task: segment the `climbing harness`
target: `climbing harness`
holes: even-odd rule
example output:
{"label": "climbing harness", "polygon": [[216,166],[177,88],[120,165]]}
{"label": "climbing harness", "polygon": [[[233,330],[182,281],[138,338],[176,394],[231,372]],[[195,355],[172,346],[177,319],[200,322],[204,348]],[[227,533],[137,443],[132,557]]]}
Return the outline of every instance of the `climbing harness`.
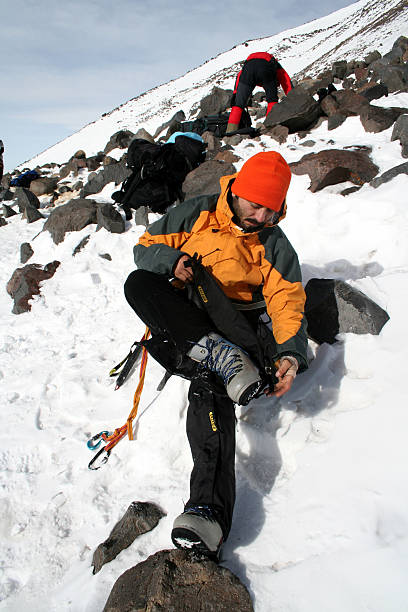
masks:
{"label": "climbing harness", "polygon": [[[100,469],[108,460],[112,450],[127,433],[129,440],[133,440],[133,422],[137,414],[140,399],[143,388],[147,363],[148,354],[143,342],[149,338],[150,334],[148,326],[142,339],[139,343],[133,343],[140,345],[142,354],[139,376],[139,382],[134,395],[133,406],[125,424],[117,429],[112,433],[107,431],[103,431],[93,436],[87,443],[89,450],[97,450],[102,442],[106,442],[106,445],[98,451],[94,458],[88,463],[88,468],[94,470]],[[111,372],[121,367],[127,360],[137,349],[131,350],[128,356],[119,364],[112,369]],[[100,460],[100,464],[98,466],[98,460]]]}

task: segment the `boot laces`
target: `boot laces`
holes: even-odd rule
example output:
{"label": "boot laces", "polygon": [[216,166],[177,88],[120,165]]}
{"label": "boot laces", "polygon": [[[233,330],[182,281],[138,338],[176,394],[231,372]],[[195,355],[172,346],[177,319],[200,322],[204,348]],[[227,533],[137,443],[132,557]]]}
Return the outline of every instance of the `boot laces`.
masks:
{"label": "boot laces", "polygon": [[208,354],[201,362],[203,366],[219,375],[223,380],[225,385],[229,383],[230,379],[243,370],[243,364],[240,350],[233,344],[224,339],[216,340],[207,336],[205,348],[207,349]]}

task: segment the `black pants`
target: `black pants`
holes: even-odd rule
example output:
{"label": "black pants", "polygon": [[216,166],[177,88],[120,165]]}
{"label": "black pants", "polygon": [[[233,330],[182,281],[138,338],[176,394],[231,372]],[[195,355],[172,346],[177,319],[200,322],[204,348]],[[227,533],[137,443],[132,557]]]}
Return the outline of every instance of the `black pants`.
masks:
{"label": "black pants", "polygon": [[274,62],[269,62],[260,58],[254,58],[244,63],[236,90],[235,101],[235,105],[241,108],[245,108],[254,88],[259,85],[264,88],[267,102],[278,102],[278,87],[276,73],[276,68]]}
{"label": "black pants", "polygon": [[[187,433],[194,464],[190,482],[190,498],[186,505],[206,504],[212,506],[217,512],[225,539],[230,530],[235,499],[235,415],[233,403],[225,393],[217,393],[206,385],[202,378],[192,379],[189,392],[189,404],[187,416]],[[178,349],[186,353],[192,345],[215,328],[207,314],[185,298],[184,292],[175,290],[165,276],[142,270],[136,270],[129,275],[124,288],[127,301],[144,323],[149,326],[153,335],[165,334],[174,341]]]}

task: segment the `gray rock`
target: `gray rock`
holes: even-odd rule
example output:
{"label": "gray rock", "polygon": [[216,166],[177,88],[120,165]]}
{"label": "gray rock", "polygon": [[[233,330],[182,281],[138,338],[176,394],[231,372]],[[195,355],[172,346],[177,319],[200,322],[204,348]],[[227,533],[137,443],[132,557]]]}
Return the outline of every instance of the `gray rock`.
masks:
{"label": "gray rock", "polygon": [[332,65],[332,72],[333,78],[335,78],[344,79],[347,75],[347,73],[348,65],[346,60],[341,60],[339,61],[335,61]]}
{"label": "gray rock", "polygon": [[94,575],[103,567],[103,565],[113,560],[122,551],[130,546],[137,537],[154,529],[160,520],[165,514],[158,506],[152,503],[144,502],[132,502],[124,515],[115,526],[106,540],[98,546],[94,553],[92,562]]}
{"label": "gray rock", "polygon": [[103,254],[99,254],[100,257],[109,261],[112,261],[112,258],[110,254],[109,253],[105,253]]}
{"label": "gray rock", "polygon": [[280,144],[282,144],[286,142],[288,137],[289,132],[289,128],[285,126],[281,125],[278,125],[266,131],[265,133],[270,136]]}
{"label": "gray rock", "polygon": [[397,120],[399,116],[408,111],[408,109],[399,108],[393,107],[389,108],[385,108],[369,105],[363,109],[360,114],[360,120],[366,132],[377,133],[389,128]]}
{"label": "gray rock", "polygon": [[34,205],[28,202],[25,206],[22,216],[22,218],[27,220],[28,223],[32,223],[44,218],[44,217]]}
{"label": "gray rock", "polygon": [[308,336],[318,343],[326,342],[330,344],[335,343],[337,333],[373,334],[378,335],[385,324],[389,319],[389,315],[379,306],[364,294],[343,281],[331,279],[320,279],[314,278],[307,283],[305,289],[306,295],[305,314],[308,325]]}
{"label": "gray rock", "polygon": [[23,213],[27,205],[39,209],[40,207],[40,203],[36,195],[26,188],[21,187],[17,187],[15,191],[15,197],[18,208],[20,213]]}
{"label": "gray rock", "polygon": [[98,193],[109,183],[114,182],[116,186],[121,183],[130,175],[131,171],[127,168],[124,159],[118,162],[107,166],[95,173],[90,174],[88,181],[84,186],[80,193],[80,197],[84,198],[90,195]]}
{"label": "gray rock", "polygon": [[107,154],[111,151],[117,148],[124,149],[128,148],[131,141],[134,137],[134,133],[129,130],[120,130],[113,134],[106,145],[103,152],[105,154]]}
{"label": "gray rock", "polygon": [[26,242],[21,244],[20,249],[20,260],[22,264],[24,264],[31,258],[34,253],[34,252],[30,244]]}
{"label": "gray rock", "polygon": [[321,108],[325,115],[329,116],[337,114],[339,111],[339,105],[333,96],[329,94],[329,95],[325,96],[320,103]]}
{"label": "gray rock", "polygon": [[365,63],[368,65],[369,65],[373,62],[381,58],[381,54],[376,50],[374,51],[369,53],[364,59]]}
{"label": "gray rock", "polygon": [[[159,126],[155,132],[153,139],[153,142],[159,135],[159,134],[170,127],[175,124],[178,125],[186,119],[185,114],[183,110],[180,110],[175,113],[170,120],[166,122]],[[143,136],[137,136],[136,134],[136,137],[141,138],[143,138]]]}
{"label": "gray rock", "polygon": [[185,199],[200,195],[212,195],[220,192],[219,179],[225,175],[233,174],[237,171],[232,164],[213,160],[203,162],[198,168],[191,171],[187,176],[182,186],[182,190],[185,195]]}
{"label": "gray rock", "polygon": [[89,234],[83,238],[74,249],[72,255],[73,257],[83,250],[88,243],[90,239],[90,235]]}
{"label": "gray rock", "polygon": [[402,155],[404,158],[408,157],[408,113],[399,116],[395,123],[392,133],[391,139],[392,141],[399,140],[402,148]]}
{"label": "gray rock", "polygon": [[17,215],[17,212],[15,211],[9,206],[5,204],[4,203],[2,207],[3,211],[3,216],[6,218],[16,215]]}
{"label": "gray rock", "polygon": [[60,264],[58,261],[54,261],[43,267],[37,264],[29,264],[23,267],[15,270],[7,285],[7,291],[14,301],[14,305],[12,311],[15,314],[20,314],[31,310],[31,304],[28,303],[35,295],[40,295],[40,283],[47,279],[51,278]]}
{"label": "gray rock", "polygon": [[49,231],[55,244],[58,244],[64,240],[66,232],[73,231],[79,231],[90,224],[96,224],[97,220],[97,206],[94,200],[80,198],[72,200],[66,204],[54,209],[45,223],[43,229]]}
{"label": "gray rock", "polygon": [[136,132],[134,140],[135,139],[143,139],[148,141],[149,142],[153,143],[155,142],[155,138],[148,132],[143,128],[141,128]]}
{"label": "gray rock", "polygon": [[148,211],[148,207],[145,206],[141,206],[136,209],[135,214],[135,224],[137,225],[141,225],[145,227],[149,226]]}
{"label": "gray rock", "polygon": [[136,566],[128,570],[116,581],[104,608],[104,612],[140,612],[144,611],[159,612],[253,612],[253,606],[247,589],[231,571],[187,550],[166,550],[158,552]]}
{"label": "gray rock", "polygon": [[106,203],[98,206],[97,211],[97,220],[98,226],[105,228],[108,231],[112,233],[123,233],[125,230],[125,222],[121,215],[115,207],[112,204]]}
{"label": "gray rock", "polygon": [[6,219],[2,216],[0,216],[0,227],[4,227],[3,226],[7,225],[7,223]]}
{"label": "gray rock", "polygon": [[[370,183],[371,187],[378,188],[382,184],[386,183],[390,181],[397,176],[401,174],[408,174],[408,162],[405,162],[388,170],[378,177],[374,178]],[[408,151],[407,156],[408,158]]]}
{"label": "gray rock", "polygon": [[277,125],[282,125],[287,127],[290,133],[306,130],[317,120],[321,113],[320,104],[309,94],[299,87],[290,91],[288,95],[283,98],[281,102],[273,106],[271,110],[264,120],[264,127],[274,127]]}
{"label": "gray rock", "polygon": [[5,201],[9,201],[14,199],[15,197],[14,193],[9,189],[7,188],[0,188],[0,201],[4,202]]}
{"label": "gray rock", "polygon": [[56,188],[59,178],[57,177],[43,177],[30,182],[30,191],[36,195],[37,197],[48,194],[52,194]]}
{"label": "gray rock", "polygon": [[300,161],[289,164],[293,174],[309,174],[311,180],[311,184],[309,188],[312,192],[318,191],[329,185],[333,185],[346,181],[350,181],[359,186],[369,181],[375,177],[378,171],[378,167],[372,162],[368,154],[365,150],[348,150],[330,149],[315,153],[310,153],[303,156]]}
{"label": "gray rock", "polygon": [[335,113],[337,114],[330,115],[328,118],[328,130],[330,131],[335,129],[344,123],[344,122],[347,118],[347,116],[341,113]]}
{"label": "gray rock", "polygon": [[369,102],[376,99],[380,99],[381,97],[388,96],[388,88],[382,83],[370,82],[365,85],[357,90],[357,93],[364,96]]}
{"label": "gray rock", "polygon": [[200,111],[198,117],[220,114],[224,112],[230,105],[232,90],[225,90],[218,87],[214,87],[210,93],[201,100],[200,107]]}

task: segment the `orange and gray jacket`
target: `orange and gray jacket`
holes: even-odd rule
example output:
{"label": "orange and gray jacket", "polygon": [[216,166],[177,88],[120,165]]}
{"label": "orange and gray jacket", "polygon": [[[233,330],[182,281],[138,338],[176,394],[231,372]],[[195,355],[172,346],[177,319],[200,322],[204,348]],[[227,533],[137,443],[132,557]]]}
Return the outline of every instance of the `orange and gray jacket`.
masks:
{"label": "orange and gray jacket", "polygon": [[272,329],[276,345],[275,358],[285,355],[296,355],[302,370],[307,367],[306,355],[307,347],[306,325],[304,314],[305,295],[301,282],[301,274],[297,255],[284,233],[277,225],[268,226],[257,232],[244,232],[234,224],[232,212],[227,200],[231,184],[237,175],[221,177],[221,195],[201,196],[181,203],[149,227],[134,248],[134,259],[138,268],[172,277],[175,266],[181,254],[200,255],[203,263],[223,289],[225,294],[234,302],[247,303],[256,302],[263,298],[272,323]]}

